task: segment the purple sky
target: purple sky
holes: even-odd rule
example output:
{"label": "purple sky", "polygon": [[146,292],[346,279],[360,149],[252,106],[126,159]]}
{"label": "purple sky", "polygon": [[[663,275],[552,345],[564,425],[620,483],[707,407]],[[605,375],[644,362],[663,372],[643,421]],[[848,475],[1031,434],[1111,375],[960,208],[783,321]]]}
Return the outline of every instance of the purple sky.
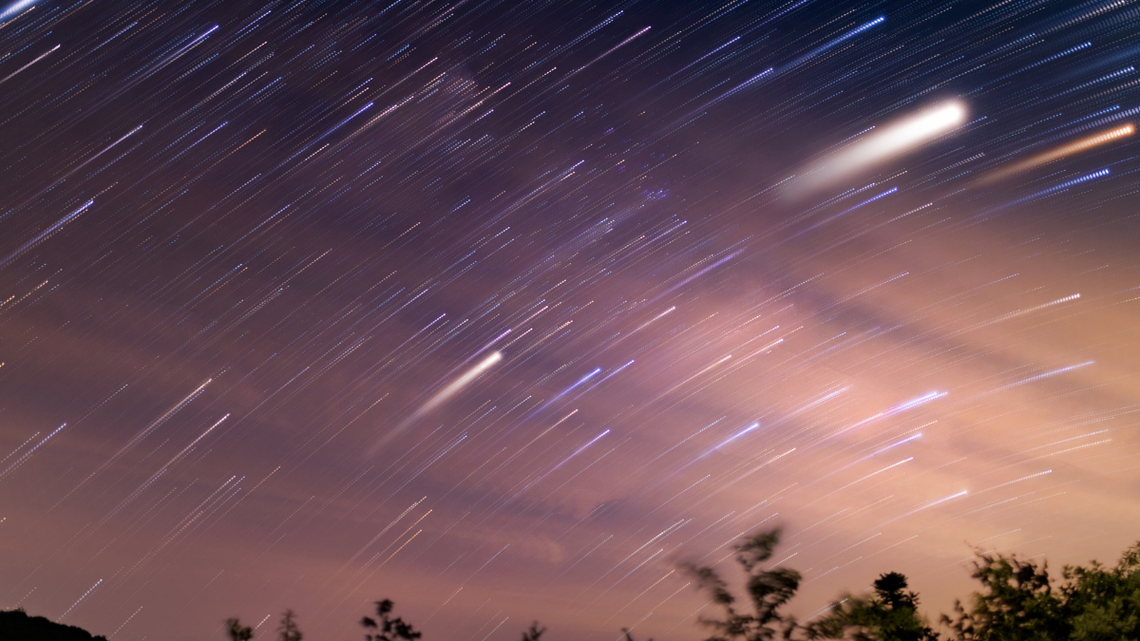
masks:
{"label": "purple sky", "polygon": [[[714,613],[676,563],[715,564],[733,579],[732,543],[760,528],[784,527],[777,561],[805,575],[792,610],[804,619],[890,570],[907,574],[933,620],[971,590],[968,564],[975,548],[1047,557],[1051,565],[1114,559],[1140,536],[1140,247],[1138,149],[1131,129],[1140,114],[1140,38],[1127,5],[1106,3],[753,2],[134,2],[48,0],[0,8],[0,608],[18,607],[122,641],[220,639],[230,615],[257,627],[255,638],[272,638],[280,612],[293,607],[307,639],[359,639],[358,619],[385,597],[431,641],[508,640],[538,618],[552,639],[616,639],[622,626],[659,641],[703,638],[696,618]],[[962,118],[875,156],[898,123],[945,105],[959,105]]]}

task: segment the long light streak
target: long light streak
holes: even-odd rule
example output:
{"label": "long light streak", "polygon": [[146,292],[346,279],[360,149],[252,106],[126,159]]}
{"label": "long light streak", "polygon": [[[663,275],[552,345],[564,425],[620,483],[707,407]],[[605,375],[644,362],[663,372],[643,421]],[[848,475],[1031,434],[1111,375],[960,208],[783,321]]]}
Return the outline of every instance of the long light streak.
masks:
{"label": "long light streak", "polygon": [[992,172],[978,180],[980,185],[990,184],[1068,156],[1083,152],[1088,150],[1131,135],[1136,131],[1133,125],[1129,124],[1062,146]]}
{"label": "long light streak", "polygon": [[966,121],[966,108],[963,102],[950,101],[935,106],[877,129],[855,141],[847,147],[807,166],[797,173],[801,177],[789,185],[787,193],[796,198],[839,183],[906,153],[959,127]]}

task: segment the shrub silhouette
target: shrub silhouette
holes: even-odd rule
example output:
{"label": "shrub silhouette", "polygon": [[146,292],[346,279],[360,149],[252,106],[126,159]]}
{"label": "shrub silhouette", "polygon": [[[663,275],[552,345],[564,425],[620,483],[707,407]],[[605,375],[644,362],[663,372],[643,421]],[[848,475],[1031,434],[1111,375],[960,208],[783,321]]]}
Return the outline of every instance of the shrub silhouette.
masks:
{"label": "shrub silhouette", "polygon": [[785,568],[763,569],[762,564],[770,560],[779,541],[782,530],[777,528],[750,536],[736,546],[736,559],[747,575],[745,587],[751,603],[751,612],[741,612],[735,606],[737,599],[727,588],[726,582],[710,567],[701,567],[684,562],[680,566],[698,582],[697,589],[709,593],[714,603],[724,611],[724,619],[699,619],[702,624],[717,631],[708,641],[726,641],[731,638],[746,641],[767,641],[777,638],[791,639],[798,627],[794,616],[781,614],[780,609],[792,598],[799,586],[801,576],[799,572]]}
{"label": "shrub silhouette", "polygon": [[1089,567],[1067,566],[1064,570],[1063,576],[1067,583],[1062,590],[1073,625],[1072,638],[1082,641],[1096,641],[1112,639],[1140,639],[1140,541],[1124,552],[1116,567],[1109,570],[1095,561],[1091,562]]}
{"label": "shrub silhouette", "polygon": [[252,629],[247,626],[242,626],[238,618],[234,617],[226,620],[226,630],[228,635],[232,641],[249,641],[253,635]]}
{"label": "shrub silhouette", "polygon": [[1115,568],[1109,569],[1094,561],[1088,566],[1066,566],[1062,572],[1063,583],[1055,587],[1045,562],[1039,566],[1032,561],[1018,559],[1016,555],[978,554],[972,576],[981,582],[984,591],[973,593],[969,610],[956,601],[954,618],[943,615],[942,622],[949,626],[958,641],[1027,641],[1065,639],[1076,641],[1111,641],[1140,639],[1140,542],[1125,551]]}
{"label": "shrub silhouette", "polygon": [[546,631],[546,627],[539,628],[539,622],[535,621],[531,624],[530,628],[522,633],[522,641],[540,641],[542,634]]}
{"label": "shrub silhouette", "polygon": [[413,641],[421,637],[422,633],[414,629],[412,625],[399,618],[391,618],[394,603],[389,598],[375,603],[377,616],[380,620],[379,623],[374,619],[367,617],[362,618],[361,624],[368,632],[365,636],[366,641]]}
{"label": "shrub silhouette", "polygon": [[806,627],[805,631],[809,639],[828,638],[832,639],[849,638],[855,641],[936,641],[939,637],[917,613],[919,599],[916,593],[907,591],[908,584],[906,576],[894,571],[880,576],[873,584],[874,592],[871,596],[857,596],[847,595],[842,601],[832,604],[832,608],[828,615]]}
{"label": "shrub silhouette", "polygon": [[[971,596],[969,608],[956,601],[953,617],[942,615],[941,622],[948,627],[947,641],[1140,641],[1140,541],[1127,550],[1113,569],[1093,561],[1087,566],[1065,566],[1060,584],[1054,585],[1046,564],[998,553],[978,553],[971,576],[981,582],[981,590]],[[909,590],[906,576],[893,571],[879,576],[868,595],[847,595],[818,620],[803,626],[782,610],[797,592],[802,577],[796,570],[768,566],[782,533],[778,528],[748,536],[735,547],[735,559],[745,573],[746,607],[739,606],[740,602],[714,568],[682,563],[680,567],[697,580],[697,589],[707,594],[723,614],[722,618],[701,618],[699,622],[715,631],[706,641],[751,641],[843,639],[854,641],[939,641],[940,637],[918,612],[919,594]],[[107,641],[74,627],[55,624],[41,617],[30,618],[21,610],[0,613],[0,640],[31,639],[50,641]],[[393,615],[393,600],[376,601],[376,618],[362,617],[366,641],[417,641],[423,635],[413,625]],[[303,641],[293,610],[286,610],[278,629],[280,641]],[[234,617],[225,622],[230,641],[250,641],[254,632]],[[540,641],[546,630],[535,621],[522,635],[522,641]],[[623,627],[624,641],[634,641],[630,631]],[[36,632],[23,632],[28,625],[37,626]]]}
{"label": "shrub silhouette", "polygon": [[968,612],[958,601],[954,607],[956,616],[953,620],[944,614],[942,620],[949,625],[956,638],[965,641],[1011,639],[1069,639],[1072,624],[1063,617],[1059,595],[1054,593],[1046,563],[1039,566],[1031,561],[1021,561],[1014,555],[982,554],[976,560],[972,576],[981,582],[984,591],[973,595],[973,605]]}

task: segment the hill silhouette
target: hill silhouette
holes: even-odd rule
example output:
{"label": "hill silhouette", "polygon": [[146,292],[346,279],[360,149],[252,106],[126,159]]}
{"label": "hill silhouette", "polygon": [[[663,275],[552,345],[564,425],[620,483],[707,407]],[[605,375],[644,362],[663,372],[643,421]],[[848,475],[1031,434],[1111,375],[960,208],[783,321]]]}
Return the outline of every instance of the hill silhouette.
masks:
{"label": "hill silhouette", "polygon": [[7,641],[107,641],[104,636],[94,636],[82,628],[53,622],[42,616],[29,616],[21,609],[0,611],[0,639]]}

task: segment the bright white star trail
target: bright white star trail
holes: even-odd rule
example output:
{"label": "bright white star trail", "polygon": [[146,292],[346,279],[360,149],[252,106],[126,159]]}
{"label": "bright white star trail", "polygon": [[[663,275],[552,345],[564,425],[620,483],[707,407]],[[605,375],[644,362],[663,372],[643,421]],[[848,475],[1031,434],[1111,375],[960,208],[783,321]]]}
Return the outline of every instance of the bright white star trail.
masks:
{"label": "bright white star trail", "polygon": [[944,134],[961,125],[966,119],[966,107],[960,101],[953,101],[923,111],[877,128],[857,139],[841,150],[831,154],[804,170],[804,177],[791,185],[794,191],[815,191],[824,186],[835,184],[869,170],[926,142]]}

